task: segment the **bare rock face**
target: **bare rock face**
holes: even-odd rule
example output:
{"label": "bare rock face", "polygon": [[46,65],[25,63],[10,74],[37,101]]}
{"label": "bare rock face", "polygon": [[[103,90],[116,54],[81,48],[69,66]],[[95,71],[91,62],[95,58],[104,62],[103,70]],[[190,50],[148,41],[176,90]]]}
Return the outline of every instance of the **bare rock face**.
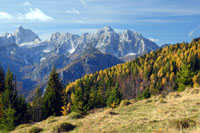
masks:
{"label": "bare rock face", "polygon": [[13,35],[14,36],[15,36],[17,46],[18,45],[22,43],[31,42],[38,40],[40,40],[40,39],[34,32],[29,29],[25,29],[21,26],[20,26]]}

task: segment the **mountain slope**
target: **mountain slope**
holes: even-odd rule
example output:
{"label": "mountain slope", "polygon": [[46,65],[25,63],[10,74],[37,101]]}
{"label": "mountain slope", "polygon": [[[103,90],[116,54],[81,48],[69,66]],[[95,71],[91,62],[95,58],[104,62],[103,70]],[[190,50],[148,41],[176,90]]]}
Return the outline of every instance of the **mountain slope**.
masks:
{"label": "mountain slope", "polygon": [[104,54],[97,50],[93,48],[86,50],[82,55],[81,53],[81,57],[75,60],[71,63],[65,67],[63,69],[59,70],[59,72],[64,83],[66,84],[84,76],[84,75],[93,73],[97,71],[105,69],[118,64],[122,63],[124,62],[120,60],[114,56],[113,56],[109,54]]}
{"label": "mountain slope", "polygon": [[149,99],[143,100],[138,101],[134,99],[130,100],[130,104],[127,106],[121,106],[115,109],[100,109],[94,110],[88,115],[80,119],[71,119],[70,115],[66,116],[56,117],[50,117],[42,122],[36,123],[32,125],[21,125],[15,129],[12,133],[23,133],[27,132],[34,127],[39,127],[43,129],[43,132],[49,133],[56,127],[62,123],[65,122],[71,123],[77,127],[70,132],[78,132],[80,133],[85,132],[89,133],[98,132],[133,132],[158,133],[162,132],[179,133],[185,132],[190,133],[196,133],[200,132],[200,127],[198,123],[200,122],[199,117],[198,117],[200,113],[199,109],[200,97],[200,88],[187,88],[185,91],[180,93],[176,92],[170,92],[167,96],[163,95],[155,96]]}
{"label": "mountain slope", "polygon": [[86,104],[94,101],[95,102],[97,100],[91,97],[84,99],[84,97],[80,97],[76,94],[79,92],[83,93],[83,95],[92,95],[101,92],[97,95],[102,98],[103,106],[108,105],[108,94],[113,94],[109,92],[116,92],[115,89],[119,89],[124,99],[128,99],[137,98],[141,99],[148,98],[153,95],[157,95],[161,93],[166,94],[170,92],[175,90],[182,91],[185,87],[190,86],[200,86],[200,39],[195,40],[197,41],[193,41],[189,44],[184,42],[180,44],[172,45],[166,47],[137,58],[132,61],[123,64],[119,64],[110,68],[103,70],[97,72],[93,74],[84,76],[83,78],[79,79],[74,82],[70,83],[66,88],[66,96],[72,99],[68,100],[71,105],[77,106],[74,102],[77,97],[82,98],[86,101],[82,104],[82,108],[87,107],[87,111],[88,110],[98,107],[98,105],[94,104]]}

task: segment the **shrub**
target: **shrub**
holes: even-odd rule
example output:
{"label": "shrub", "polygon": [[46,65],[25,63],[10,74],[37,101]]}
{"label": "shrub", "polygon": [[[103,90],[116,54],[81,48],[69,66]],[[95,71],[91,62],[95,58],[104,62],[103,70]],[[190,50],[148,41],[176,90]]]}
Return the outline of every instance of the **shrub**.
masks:
{"label": "shrub", "polygon": [[171,122],[173,127],[174,127],[180,130],[181,129],[192,127],[193,127],[197,124],[196,123],[194,120],[187,118],[183,118],[185,119],[180,119],[174,120]]}
{"label": "shrub", "polygon": [[53,128],[53,132],[55,133],[66,132],[73,130],[76,126],[71,124],[72,123],[69,123],[65,122],[61,124],[56,126],[56,127]]}
{"label": "shrub", "polygon": [[82,115],[81,114],[76,112],[73,112],[69,114],[69,118],[72,119],[77,119],[82,118]]}
{"label": "shrub", "polygon": [[141,93],[143,94],[139,94],[137,97],[137,99],[141,100],[150,98],[151,96],[151,94],[148,88],[147,88]]}
{"label": "shrub", "polygon": [[42,131],[44,129],[37,127],[33,127],[27,132],[30,133],[38,133]]}

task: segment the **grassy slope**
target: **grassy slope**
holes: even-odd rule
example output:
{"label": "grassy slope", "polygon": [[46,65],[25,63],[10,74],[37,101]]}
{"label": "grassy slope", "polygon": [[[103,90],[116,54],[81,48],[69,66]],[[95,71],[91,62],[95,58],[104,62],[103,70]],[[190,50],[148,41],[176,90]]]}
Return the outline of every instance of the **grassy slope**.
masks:
{"label": "grassy slope", "polygon": [[[152,132],[156,133],[167,132],[192,132],[190,133],[200,132],[200,88],[191,89],[189,88],[180,93],[176,92],[169,93],[166,97],[161,95],[153,97],[149,99],[138,101],[134,100],[130,100],[131,104],[127,106],[119,107],[115,109],[100,109],[95,112],[88,115],[83,118],[79,119],[71,119],[67,116],[55,117],[51,117],[43,121],[21,129],[17,129],[13,132],[17,133],[21,133],[26,132],[31,128],[35,126],[43,128],[45,133],[51,132],[53,127],[62,123],[63,122],[69,122],[78,126],[71,132],[85,132],[90,133],[95,132]],[[181,120],[185,119],[183,118],[188,118],[193,121],[196,122],[196,126],[191,126],[188,128],[178,128],[175,126],[179,125],[174,121]],[[109,113],[111,112],[115,112],[115,114]]]}

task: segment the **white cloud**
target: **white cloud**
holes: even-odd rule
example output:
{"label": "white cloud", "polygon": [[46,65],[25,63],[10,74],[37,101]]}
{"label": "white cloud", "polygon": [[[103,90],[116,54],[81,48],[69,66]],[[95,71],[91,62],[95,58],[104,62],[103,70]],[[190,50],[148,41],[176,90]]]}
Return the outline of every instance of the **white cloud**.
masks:
{"label": "white cloud", "polygon": [[80,0],[80,3],[85,7],[86,7],[86,3],[85,0]]}
{"label": "white cloud", "polygon": [[31,3],[27,1],[22,4],[24,6],[31,6]]}
{"label": "white cloud", "polygon": [[40,9],[37,8],[33,9],[31,8],[29,9],[30,11],[23,15],[23,14],[18,13],[18,19],[22,20],[26,20],[39,21],[44,21],[45,22],[53,20],[53,18],[47,15],[40,10]]}
{"label": "white cloud", "polygon": [[150,41],[155,42],[159,42],[159,40],[157,39],[152,38],[148,38]]}
{"label": "white cloud", "polygon": [[11,20],[12,18],[13,17],[9,14],[5,12],[0,12],[0,19],[4,19]]}
{"label": "white cloud", "polygon": [[74,8],[72,8],[72,9],[67,11],[67,13],[74,14],[80,15],[79,14],[81,13],[79,11]]}
{"label": "white cloud", "polygon": [[190,31],[188,35],[190,38],[199,28],[200,30],[200,25],[198,25],[198,26]]}

